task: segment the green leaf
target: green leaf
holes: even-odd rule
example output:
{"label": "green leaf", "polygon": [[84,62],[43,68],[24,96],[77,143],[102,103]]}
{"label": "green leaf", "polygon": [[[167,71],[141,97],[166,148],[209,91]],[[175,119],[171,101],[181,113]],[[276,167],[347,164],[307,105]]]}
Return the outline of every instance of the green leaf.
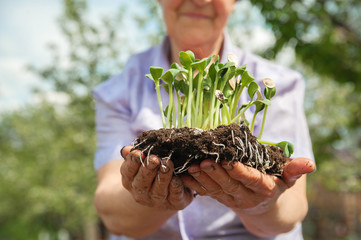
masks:
{"label": "green leaf", "polygon": [[191,65],[193,69],[197,69],[200,73],[203,73],[204,72],[207,65],[207,59],[203,59],[197,62],[193,62]]}
{"label": "green leaf", "polygon": [[244,66],[237,67],[235,71],[235,76],[238,76],[243,74],[246,68],[246,65],[242,65]]}
{"label": "green leaf", "polygon": [[178,63],[175,62],[171,64],[173,65],[170,66],[171,69],[180,69],[181,68]]}
{"label": "green leaf", "polygon": [[217,73],[218,73],[218,68],[217,68],[215,63],[212,63],[209,69],[208,74],[209,79],[210,77],[210,82],[213,83],[215,81]]}
{"label": "green leaf", "polygon": [[239,107],[238,112],[239,113],[240,113],[242,109],[247,107],[249,104],[250,103],[247,103],[243,104]]}
{"label": "green leaf", "polygon": [[183,52],[185,51],[181,51],[179,54],[179,58],[180,62],[183,66],[187,68],[191,66],[190,65],[195,61],[195,58],[193,52],[189,51]]}
{"label": "green leaf", "polygon": [[259,99],[255,101],[254,102],[254,103],[256,106],[255,114],[261,111],[265,108],[266,104],[268,106],[272,103],[267,99]]}
{"label": "green leaf", "polygon": [[[223,65],[222,69],[220,69],[220,77],[222,78],[222,82],[230,80],[234,75],[235,73],[235,68],[234,66],[230,66],[226,68],[225,69]],[[227,65],[226,63],[225,65]]]}
{"label": "green leaf", "polygon": [[267,99],[259,99],[254,102],[256,103],[261,103],[265,105],[270,106],[271,105],[271,101]]}
{"label": "green leaf", "polygon": [[280,147],[284,152],[284,156],[288,158],[292,155],[294,151],[294,147],[293,144],[287,141],[283,141],[281,142],[276,144],[276,146]]}
{"label": "green leaf", "polygon": [[186,95],[188,95],[189,89],[189,85],[184,81],[180,81],[181,85],[180,89],[178,90],[182,91],[180,92]]}
{"label": "green leaf", "polygon": [[193,52],[189,50],[187,50],[186,53],[188,54],[192,61],[193,63],[195,60],[195,56]]}
{"label": "green leaf", "polygon": [[211,63],[212,59],[217,55],[213,55],[207,58],[206,59],[206,66],[207,66]]}
{"label": "green leaf", "polygon": [[[145,77],[146,77],[154,81],[156,81],[152,78],[154,77],[150,74],[146,74]],[[159,80],[159,79],[158,78],[158,80]]]}
{"label": "green leaf", "polygon": [[270,100],[276,93],[276,88],[270,88],[266,87],[264,90],[264,96],[268,99]]}
{"label": "green leaf", "polygon": [[224,89],[224,94],[226,98],[228,98],[234,95],[234,91],[231,89],[226,89],[225,91]]}
{"label": "green leaf", "polygon": [[163,71],[163,68],[154,66],[151,66],[150,69],[150,73],[155,81],[159,79],[162,75]]}
{"label": "green leaf", "polygon": [[165,72],[163,76],[162,75],[161,79],[168,84],[172,84],[175,78],[179,72],[179,70],[177,69],[169,69],[169,70]]}
{"label": "green leaf", "polygon": [[230,68],[231,67],[235,67],[235,63],[233,62],[228,62],[224,64],[221,69]]}
{"label": "green leaf", "polygon": [[251,82],[249,85],[248,90],[248,95],[249,95],[251,100],[253,100],[254,94],[258,91],[256,90],[260,90],[260,89],[259,85],[255,82]]}
{"label": "green leaf", "polygon": [[[169,105],[163,110],[165,111],[163,111],[165,116],[168,116],[169,106]],[[170,121],[172,121],[172,114],[170,114]]]}
{"label": "green leaf", "polygon": [[252,74],[247,71],[244,71],[241,77],[241,79],[242,85],[247,86],[252,82],[255,80],[255,79]]}

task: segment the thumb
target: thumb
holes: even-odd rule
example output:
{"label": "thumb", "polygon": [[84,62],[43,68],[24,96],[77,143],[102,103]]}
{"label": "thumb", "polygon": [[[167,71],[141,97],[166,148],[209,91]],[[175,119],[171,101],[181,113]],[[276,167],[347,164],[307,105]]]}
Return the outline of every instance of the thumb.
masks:
{"label": "thumb", "polygon": [[126,156],[130,153],[133,148],[133,146],[131,145],[126,145],[128,146],[124,146],[120,151],[121,156],[125,159]]}
{"label": "thumb", "polygon": [[293,186],[297,179],[300,178],[303,174],[307,174],[313,172],[315,169],[315,163],[311,159],[305,158],[294,158],[296,159],[291,159],[286,165],[284,168],[283,173],[282,179],[287,185],[289,187]]}

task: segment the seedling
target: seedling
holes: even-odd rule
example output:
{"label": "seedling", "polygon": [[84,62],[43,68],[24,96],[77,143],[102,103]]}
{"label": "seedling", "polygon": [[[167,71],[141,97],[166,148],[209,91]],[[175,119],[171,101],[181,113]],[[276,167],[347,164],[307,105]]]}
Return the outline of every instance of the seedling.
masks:
{"label": "seedling", "polygon": [[[135,141],[139,143],[134,147],[142,150],[148,157],[151,152],[167,160],[171,159],[179,161],[175,164],[175,175],[185,171],[192,162],[198,162],[206,158],[214,158],[217,163],[221,158],[230,161],[240,161],[247,165],[254,167],[265,173],[269,173],[281,176],[285,156],[290,157],[294,149],[291,143],[284,141],[277,143],[261,140],[265,125],[267,111],[271,104],[271,100],[276,94],[275,83],[269,78],[263,79],[264,90],[262,95],[261,89],[250,72],[246,71],[246,65],[237,66],[238,61],[234,55],[229,55],[226,63],[219,63],[219,56],[212,56],[202,59],[196,59],[192,51],[182,51],[179,55],[180,65],[174,62],[166,72],[162,68],[155,66],[150,67],[150,74],[145,75],[154,81],[163,125],[163,129],[144,132]],[[263,113],[261,129],[258,138],[252,135],[255,125],[256,117],[258,113]],[[168,93],[169,103],[164,109],[160,90],[163,86]],[[245,92],[250,100],[243,105],[239,105],[241,95]],[[252,106],[254,110],[251,122],[246,119],[245,114]],[[276,147],[281,148],[284,156],[280,158],[276,155],[282,153]],[[279,158],[274,162],[272,158]],[[188,139],[184,140],[186,134]]]}
{"label": "seedling", "polygon": [[[275,82],[269,78],[262,79],[265,87],[262,96],[260,87],[254,80],[256,79],[246,69],[246,65],[241,66],[237,66],[237,58],[233,55],[228,56],[228,62],[224,64],[220,63],[218,56],[213,56],[199,60],[195,59],[194,55],[191,51],[181,52],[179,55],[179,61],[182,65],[181,67],[176,63],[172,64],[171,68],[162,75],[164,69],[154,66],[150,67],[150,73],[145,76],[152,79],[155,83],[158,99],[158,103],[161,110],[161,114],[164,128],[180,128],[185,126],[190,128],[213,129],[221,125],[229,125],[232,123],[249,123],[245,118],[245,113],[251,106],[255,105],[255,111],[251,122],[250,131],[253,132],[256,116],[259,113],[263,111],[263,119],[258,141],[265,144],[277,146],[283,149],[285,156],[288,157],[293,153],[293,147],[291,143],[287,142],[274,143],[261,140],[265,124],[265,121],[268,108],[271,104],[271,98],[275,96],[276,91]],[[163,80],[169,94],[169,103],[164,114],[163,110],[163,104],[160,95],[160,80]],[[250,99],[249,103],[238,106],[239,99],[245,88]],[[176,101],[174,101],[173,91],[176,96]],[[183,94],[184,100],[180,99]]]}

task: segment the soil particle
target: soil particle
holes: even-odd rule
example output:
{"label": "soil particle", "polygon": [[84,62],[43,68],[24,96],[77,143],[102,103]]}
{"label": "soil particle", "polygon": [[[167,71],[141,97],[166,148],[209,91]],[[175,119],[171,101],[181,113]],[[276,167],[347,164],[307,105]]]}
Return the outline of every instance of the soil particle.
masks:
{"label": "soil particle", "polygon": [[159,156],[160,158],[173,161],[175,168],[174,174],[180,174],[186,171],[191,164],[198,163],[205,159],[214,159],[217,163],[222,160],[231,161],[239,161],[247,165],[255,168],[264,173],[281,176],[285,162],[285,158],[281,149],[274,146],[263,145],[258,142],[256,137],[251,134],[248,127],[244,125],[231,124],[226,126],[222,125],[212,130],[205,130],[185,127],[179,128],[152,130],[141,133],[135,141],[134,149],[141,149],[146,157],[152,154]]}

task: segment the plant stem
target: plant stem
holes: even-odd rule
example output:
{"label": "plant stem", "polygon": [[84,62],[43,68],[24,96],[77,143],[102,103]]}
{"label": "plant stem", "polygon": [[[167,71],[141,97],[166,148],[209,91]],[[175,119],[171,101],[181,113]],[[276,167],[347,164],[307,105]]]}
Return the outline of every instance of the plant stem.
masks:
{"label": "plant stem", "polygon": [[277,146],[277,143],[273,143],[273,142],[266,141],[259,139],[257,139],[258,142],[262,144],[270,145]]}
{"label": "plant stem", "polygon": [[235,96],[232,100],[232,105],[231,103],[232,109],[230,112],[231,112],[231,116],[234,116],[236,111],[240,96],[243,91],[244,87],[242,84],[240,88],[236,88]]}
{"label": "plant stem", "polygon": [[177,102],[178,110],[178,119],[177,126],[175,127],[180,128],[182,127],[183,120],[182,118],[181,105],[181,99],[180,101],[179,91],[176,91]]}
{"label": "plant stem", "polygon": [[254,126],[257,113],[255,112],[253,115],[251,126],[250,131],[250,133],[252,133],[254,129]]}
{"label": "plant stem", "polygon": [[174,106],[173,89],[173,88],[172,84],[168,84],[169,94],[169,101],[167,117],[167,123],[166,125],[170,128],[172,128],[172,122],[174,119],[171,120],[172,116],[172,112],[174,107],[173,104]]}
{"label": "plant stem", "polygon": [[202,120],[200,119],[202,115],[201,114],[201,100],[204,100],[200,98],[203,91],[202,90],[202,81],[203,75],[200,71],[198,74],[197,97],[196,100],[196,107],[194,119],[195,123],[195,127],[200,127],[198,123]]}
{"label": "plant stem", "polygon": [[222,124],[229,125],[231,120],[229,112],[229,110],[226,106],[225,104],[221,110],[222,112]]}
{"label": "plant stem", "polygon": [[213,129],[214,127],[214,115],[215,95],[215,91],[217,88],[219,77],[218,72],[216,75],[216,78],[211,90],[211,94],[210,109],[209,115],[210,121],[210,129]]}
{"label": "plant stem", "polygon": [[263,132],[264,129],[266,116],[267,112],[268,106],[266,105],[264,110],[262,124],[260,132],[258,138],[261,139]]}
{"label": "plant stem", "polygon": [[246,107],[235,117],[229,122],[232,123],[236,121],[237,121],[238,118],[242,116],[243,112],[244,114],[246,110],[250,108],[250,107],[253,103],[254,102],[250,102],[247,106],[248,107]]}
{"label": "plant stem", "polygon": [[193,83],[193,75],[192,68],[191,66],[188,70],[188,79],[189,85],[188,98],[187,111],[186,126],[191,127],[192,127],[191,124],[192,101]]}
{"label": "plant stem", "polygon": [[158,100],[158,104],[160,109],[162,121],[163,127],[166,128],[166,122],[163,110],[163,106],[161,97],[159,84],[159,80],[157,81],[155,81],[156,92]]}

